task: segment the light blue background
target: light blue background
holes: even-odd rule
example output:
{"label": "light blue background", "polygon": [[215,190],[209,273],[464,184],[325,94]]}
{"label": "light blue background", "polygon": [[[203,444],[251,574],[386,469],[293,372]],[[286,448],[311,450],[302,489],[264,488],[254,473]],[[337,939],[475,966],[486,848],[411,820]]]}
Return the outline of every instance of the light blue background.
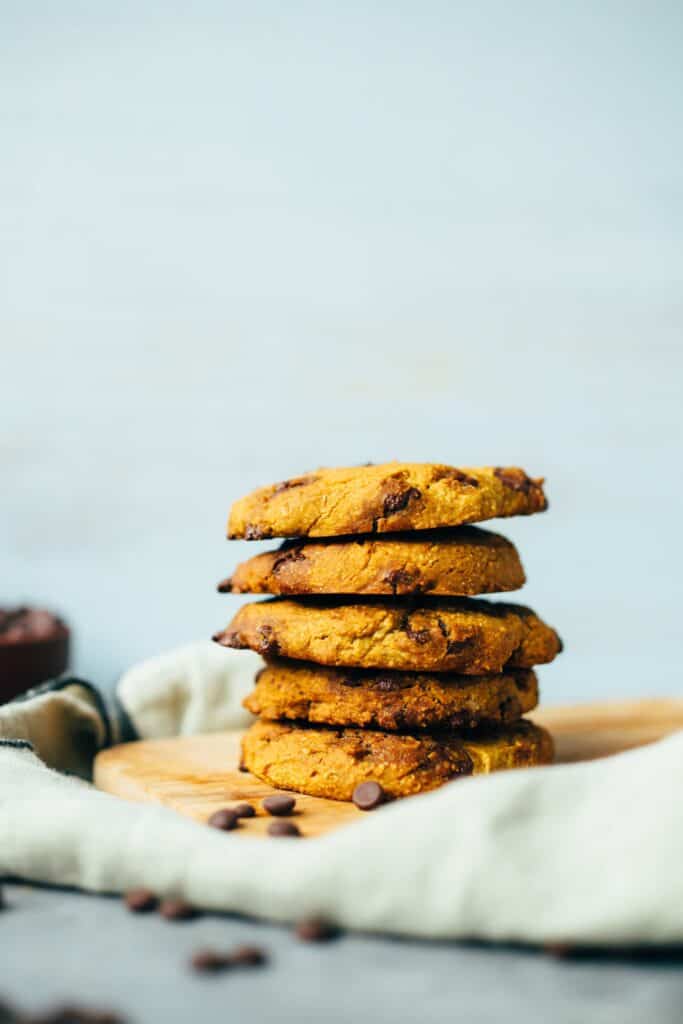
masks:
{"label": "light blue background", "polygon": [[10,2],[4,5],[0,35],[0,315],[1,601],[38,601],[62,610],[76,628],[75,669],[105,685],[137,658],[210,633],[226,622],[237,601],[214,594],[214,583],[255,548],[223,541],[227,506],[246,489],[318,466],[390,459],[519,464],[548,478],[549,514],[498,525],[520,545],[530,581],[521,596],[563,632],[567,652],[541,675],[547,701],[680,691],[681,356],[683,245],[681,4],[674,3],[168,3]]}

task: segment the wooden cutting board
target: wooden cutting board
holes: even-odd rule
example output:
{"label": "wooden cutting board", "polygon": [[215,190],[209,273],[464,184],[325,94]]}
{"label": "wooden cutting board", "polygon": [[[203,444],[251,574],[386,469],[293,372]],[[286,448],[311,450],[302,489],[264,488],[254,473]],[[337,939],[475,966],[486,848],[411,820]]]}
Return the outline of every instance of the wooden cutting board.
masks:
{"label": "wooden cutting board", "polygon": [[[264,835],[270,819],[261,812],[260,801],[275,790],[238,768],[241,732],[226,732],[213,734],[129,743],[105,750],[98,755],[95,765],[95,784],[101,789],[129,800],[160,803],[198,821],[206,821],[214,811],[238,801],[251,801],[257,810],[258,818],[243,821],[236,835]],[[649,699],[542,708],[532,713],[533,720],[549,729],[555,738],[557,761],[563,763],[597,759],[654,741],[683,728],[683,699]],[[364,815],[351,804],[295,794],[297,801],[297,822],[303,835],[316,836],[356,820]]]}

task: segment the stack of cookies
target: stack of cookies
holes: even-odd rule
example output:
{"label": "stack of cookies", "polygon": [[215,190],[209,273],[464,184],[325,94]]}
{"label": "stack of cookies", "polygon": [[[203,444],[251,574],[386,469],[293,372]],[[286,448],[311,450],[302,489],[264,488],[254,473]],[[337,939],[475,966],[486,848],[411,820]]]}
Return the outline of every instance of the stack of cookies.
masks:
{"label": "stack of cookies", "polygon": [[476,595],[515,590],[526,581],[516,547],[499,535],[467,524],[492,518],[535,513],[548,507],[541,483],[518,468],[461,469],[442,465],[392,463],[342,469],[325,469],[258,490],[232,506],[227,536],[241,539],[288,538],[278,550],[263,553],[238,566],[231,578],[218,585],[221,592],[268,594],[272,599],[245,604],[215,640],[226,647],[253,649],[263,655],[266,663],[244,705],[260,718],[244,734],[243,767],[272,786],[345,801],[362,791],[383,797],[413,796],[459,776],[550,762],[553,741],[544,730],[521,717],[538,703],[538,685],[532,666],[552,661],[562,647],[557,633],[525,606],[474,599]]}

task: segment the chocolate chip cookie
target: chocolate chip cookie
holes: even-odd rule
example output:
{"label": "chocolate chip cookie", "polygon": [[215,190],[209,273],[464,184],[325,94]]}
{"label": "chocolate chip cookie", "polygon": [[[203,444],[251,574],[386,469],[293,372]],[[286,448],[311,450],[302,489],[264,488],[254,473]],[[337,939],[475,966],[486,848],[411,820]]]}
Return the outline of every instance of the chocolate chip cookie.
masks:
{"label": "chocolate chip cookie", "polygon": [[449,527],[500,517],[532,514],[548,507],[541,480],[529,477],[525,471],[517,467],[458,468],[445,465],[391,462],[386,464],[346,468],[326,468],[257,490],[233,504],[228,523],[228,538],[261,539],[275,537],[316,537],[379,533]]}
{"label": "chocolate chip cookie", "polygon": [[244,706],[254,714],[269,719],[297,720],[339,726],[350,726],[391,731],[476,728],[513,722],[537,705],[538,699],[537,679],[533,671],[521,669],[493,675],[465,676],[443,673],[416,673],[385,670],[336,669],[311,663],[272,658],[257,676],[255,688],[244,700]]}
{"label": "chocolate chip cookie", "polygon": [[266,656],[280,656],[330,665],[426,672],[433,671],[477,675],[501,672],[508,668],[527,668],[553,660],[562,647],[558,634],[524,606],[463,598],[366,598],[349,603],[337,598],[308,597],[296,601],[278,598],[243,605],[225,630],[216,634],[213,640],[227,647],[250,648]]}
{"label": "chocolate chip cookie", "polygon": [[323,539],[316,541],[287,541],[277,550],[260,554],[237,566],[231,578],[218,585],[219,591],[229,593],[263,593],[279,595],[312,594],[409,595],[428,593],[440,595],[473,595],[514,590],[524,585],[525,576],[516,547],[500,535],[473,527],[388,535],[380,539],[369,536],[341,539]]}
{"label": "chocolate chip cookie", "polygon": [[450,780],[474,774],[551,763],[553,755],[552,739],[546,731],[526,720],[497,730],[467,734],[423,735],[394,734],[364,729],[323,727],[259,720],[246,731],[242,744],[243,763],[255,776],[275,787],[338,800],[350,800],[356,786],[369,780],[377,781],[390,797],[410,796],[433,789]]}

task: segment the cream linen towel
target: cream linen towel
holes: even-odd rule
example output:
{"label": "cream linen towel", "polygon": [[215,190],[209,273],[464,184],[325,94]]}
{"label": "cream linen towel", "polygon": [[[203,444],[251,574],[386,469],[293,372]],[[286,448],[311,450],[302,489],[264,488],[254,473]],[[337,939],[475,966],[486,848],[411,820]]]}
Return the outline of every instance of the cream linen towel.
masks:
{"label": "cream linen towel", "polygon": [[683,873],[680,854],[683,837],[683,805],[676,792],[683,765],[683,734],[600,762],[512,772],[457,781],[427,795],[382,807],[353,826],[318,839],[263,841],[211,830],[158,806],[133,804],[99,792],[65,771],[86,776],[94,751],[126,735],[161,736],[230,727],[244,722],[239,700],[253,677],[255,658],[200,643],[135,667],[121,681],[117,692],[125,713],[108,711],[96,691],[80,681],[64,680],[0,709],[0,874],[113,894],[140,886],[183,897],[199,906],[286,921],[317,913],[349,928],[433,938],[467,938],[535,943],[554,941],[618,945],[683,942]]}

